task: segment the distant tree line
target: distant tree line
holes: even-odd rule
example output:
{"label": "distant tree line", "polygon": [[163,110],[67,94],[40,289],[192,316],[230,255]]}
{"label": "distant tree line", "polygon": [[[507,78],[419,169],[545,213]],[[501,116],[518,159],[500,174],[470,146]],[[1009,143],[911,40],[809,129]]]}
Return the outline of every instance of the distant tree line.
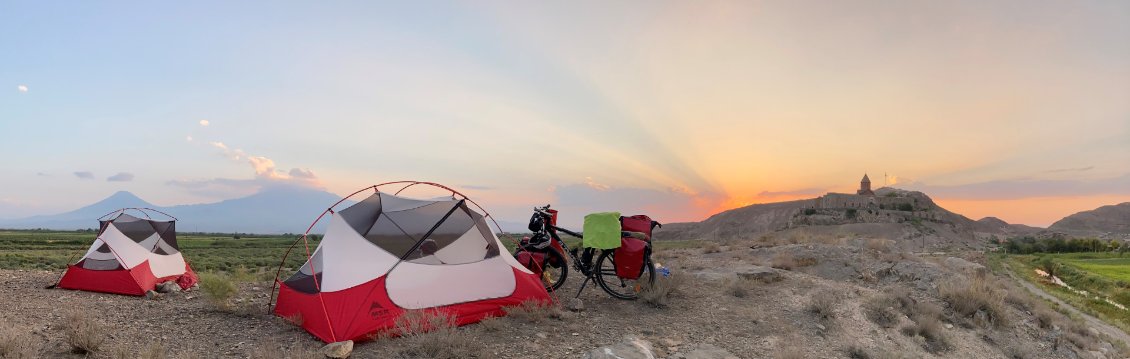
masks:
{"label": "distant tree line", "polygon": [[1106,240],[1091,238],[1076,238],[1068,239],[1055,237],[1051,238],[1037,238],[1030,236],[1024,236],[1007,239],[1004,244],[1005,252],[1017,254],[1046,253],[1104,252],[1117,252],[1121,255],[1130,249],[1130,244],[1117,240]]}

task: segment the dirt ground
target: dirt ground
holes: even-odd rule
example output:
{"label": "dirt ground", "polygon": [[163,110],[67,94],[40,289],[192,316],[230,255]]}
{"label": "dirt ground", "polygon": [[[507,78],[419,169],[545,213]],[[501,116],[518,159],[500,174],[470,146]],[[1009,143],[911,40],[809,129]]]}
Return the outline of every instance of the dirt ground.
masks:
{"label": "dirt ground", "polygon": [[[792,245],[752,249],[744,243],[693,249],[677,249],[656,254],[656,259],[686,279],[663,309],[644,302],[615,300],[591,284],[581,295],[586,310],[536,321],[505,317],[492,325],[475,324],[460,328],[451,335],[462,336],[481,358],[578,358],[593,348],[620,342],[629,334],[651,341],[659,357],[668,357],[701,343],[710,343],[743,358],[773,358],[799,354],[803,357],[842,358],[859,352],[873,357],[1036,358],[1119,357],[1116,351],[1103,351],[1104,339],[1091,338],[1080,347],[1067,341],[1067,327],[1041,328],[1034,313],[1020,306],[1008,306],[1009,324],[995,328],[975,325],[956,316],[936,294],[939,282],[968,276],[977,265],[957,258],[921,258],[906,254],[888,253],[863,245]],[[0,270],[0,322],[17,332],[29,333],[41,357],[78,358],[64,341],[62,326],[67,313],[78,311],[89,315],[109,336],[102,349],[92,357],[138,357],[137,353],[148,348],[162,349],[171,357],[227,358],[270,357],[272,353],[316,351],[323,344],[300,328],[265,313],[270,283],[241,283],[235,310],[219,310],[198,291],[170,294],[157,299],[43,288],[57,279],[59,272]],[[870,321],[862,304],[895,288],[906,288],[917,301],[935,303],[944,309],[945,350],[929,352],[922,336],[906,335],[899,329],[911,320],[905,316],[897,319],[903,324],[885,328]],[[405,339],[384,339],[356,344],[353,358],[408,357]],[[793,270],[781,270],[782,280],[769,283],[741,280],[734,274],[792,258]],[[580,276],[573,272],[567,285],[557,295],[564,300],[576,292]],[[817,297],[828,304],[827,316],[815,312],[811,308]]]}

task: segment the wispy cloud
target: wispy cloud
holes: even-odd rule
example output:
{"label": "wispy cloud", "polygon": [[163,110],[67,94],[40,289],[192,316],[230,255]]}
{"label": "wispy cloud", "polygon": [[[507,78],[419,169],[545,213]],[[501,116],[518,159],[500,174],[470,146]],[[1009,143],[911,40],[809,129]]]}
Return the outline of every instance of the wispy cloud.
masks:
{"label": "wispy cloud", "polygon": [[72,173],[79,179],[87,180],[94,179],[94,175],[92,172],[88,171],[76,171]]}
{"label": "wispy cloud", "polygon": [[134,180],[134,174],[125,172],[121,172],[107,178],[107,182],[126,182]]}
{"label": "wispy cloud", "polygon": [[200,120],[199,123],[200,126],[202,126],[206,127],[210,125],[210,121],[208,120]]}
{"label": "wispy cloud", "polygon": [[1049,173],[1053,173],[1076,172],[1082,172],[1089,171],[1095,168],[1095,166],[1086,166],[1088,167],[1072,168],[1054,169],[1046,171],[1044,172]]}
{"label": "wispy cloud", "polygon": [[22,84],[17,86],[17,90],[21,93],[27,93],[29,89],[28,90],[28,86]]}
{"label": "wispy cloud", "polygon": [[288,170],[279,169],[273,159],[263,156],[250,155],[241,149],[232,147],[220,141],[208,141],[208,146],[217,149],[222,157],[232,161],[249,164],[255,176],[249,179],[218,178],[204,179],[177,179],[166,182],[167,185],[184,188],[190,192],[202,196],[220,198],[230,198],[234,196],[242,196],[255,193],[264,187],[280,185],[291,185],[316,188],[322,188],[322,183],[315,173],[307,168],[292,168]]}
{"label": "wispy cloud", "polygon": [[193,141],[193,137],[190,135],[185,137],[187,142],[191,142]]}

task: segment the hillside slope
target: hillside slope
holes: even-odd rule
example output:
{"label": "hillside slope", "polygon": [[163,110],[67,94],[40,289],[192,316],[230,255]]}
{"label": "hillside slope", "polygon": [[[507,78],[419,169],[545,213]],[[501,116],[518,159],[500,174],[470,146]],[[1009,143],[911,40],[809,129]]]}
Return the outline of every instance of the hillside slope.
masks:
{"label": "hillside slope", "polygon": [[1130,234],[1130,202],[1120,204],[1103,206],[1096,209],[1072,214],[1052,224],[1048,229],[1059,231],[1082,234],[1104,234],[1108,233],[1125,235]]}

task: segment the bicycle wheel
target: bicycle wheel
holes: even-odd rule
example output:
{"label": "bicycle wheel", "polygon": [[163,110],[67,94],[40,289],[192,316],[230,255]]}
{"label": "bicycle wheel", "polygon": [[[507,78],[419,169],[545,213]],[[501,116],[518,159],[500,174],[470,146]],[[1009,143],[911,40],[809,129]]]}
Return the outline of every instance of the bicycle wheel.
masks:
{"label": "bicycle wheel", "polygon": [[609,294],[618,299],[631,300],[637,299],[643,287],[653,285],[655,280],[654,274],[655,270],[649,255],[644,258],[644,263],[643,272],[638,279],[634,280],[621,278],[616,274],[616,268],[614,255],[615,251],[611,250],[604,250],[597,261],[595,278],[600,287]]}
{"label": "bicycle wheel", "polygon": [[[543,252],[546,256],[542,271],[541,280],[547,291],[552,292],[558,289],[564,284],[568,274],[568,268],[567,263],[562,253],[553,248],[546,248]],[[525,250],[521,248],[517,248],[514,253],[516,258],[520,252]]]}

